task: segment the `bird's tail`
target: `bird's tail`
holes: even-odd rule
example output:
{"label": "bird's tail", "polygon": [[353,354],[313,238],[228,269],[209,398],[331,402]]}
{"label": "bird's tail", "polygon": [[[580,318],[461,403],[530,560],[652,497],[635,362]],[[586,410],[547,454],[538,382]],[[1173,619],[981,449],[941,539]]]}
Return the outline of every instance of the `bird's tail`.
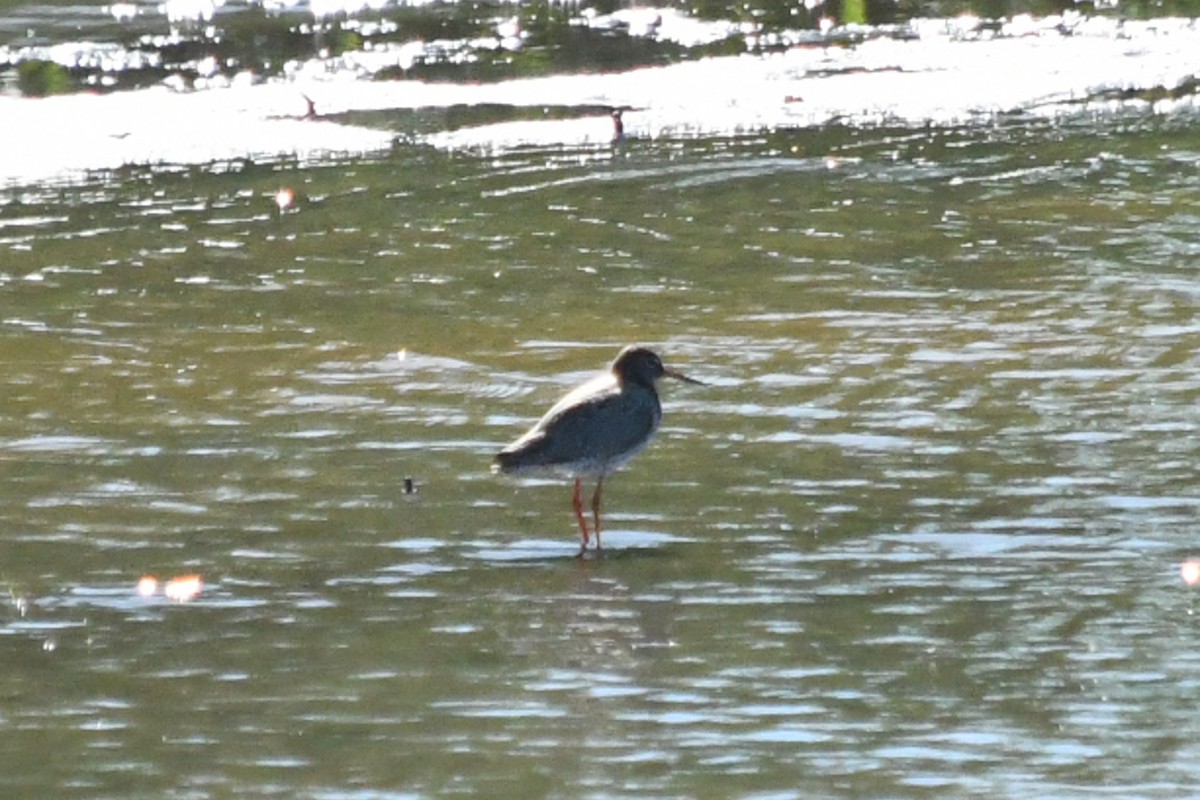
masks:
{"label": "bird's tail", "polygon": [[511,471],[517,467],[517,460],[514,453],[506,451],[501,451],[495,455],[491,467],[492,473],[506,473]]}

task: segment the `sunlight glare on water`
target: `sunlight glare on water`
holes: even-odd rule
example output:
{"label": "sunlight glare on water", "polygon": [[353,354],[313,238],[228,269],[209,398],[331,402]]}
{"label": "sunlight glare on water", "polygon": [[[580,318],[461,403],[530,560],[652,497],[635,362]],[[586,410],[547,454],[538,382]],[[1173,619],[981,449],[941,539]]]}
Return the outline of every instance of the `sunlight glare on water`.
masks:
{"label": "sunlight glare on water", "polygon": [[[1020,17],[995,30],[974,17],[922,21],[868,35],[850,48],[836,32],[824,40],[793,32],[756,50],[754,34],[722,22],[677,24],[679,12],[658,10],[650,40],[697,46],[707,41],[749,36],[746,52],[622,70],[593,70],[491,81],[365,80],[446,57],[446,51],[467,48],[457,59],[468,65],[479,57],[469,42],[395,43],[286,62],[280,75],[265,80],[251,69],[225,76],[214,59],[188,64],[156,85],[108,94],[79,93],[43,98],[0,97],[10,146],[0,149],[0,183],[26,183],[130,165],[207,164],[219,160],[285,158],[309,161],[331,156],[385,153],[394,143],[419,142],[450,150],[506,151],[522,147],[607,147],[614,135],[608,110],[624,109],[624,135],[640,140],[742,135],[829,125],[957,125],[990,121],[1000,114],[1056,119],[1128,109],[1195,114],[1194,76],[1200,67],[1200,27],[1191,19],[1120,20],[1071,14],[1039,20]],[[118,56],[86,58],[77,44],[65,57],[50,49],[0,49],[0,62],[32,58],[57,60],[74,69],[126,63]],[[512,118],[470,124],[469,108],[493,108]],[[202,3],[200,9],[181,8],[182,17],[206,20],[214,6]],[[581,16],[570,24],[588,31],[603,21]],[[161,64],[129,62],[127,72],[161,69]],[[613,22],[634,36],[629,18]],[[363,37],[362,24],[348,20],[344,24]],[[431,49],[413,56],[412,45]],[[146,57],[139,49],[126,58]]]}
{"label": "sunlight glare on water", "polygon": [[[0,195],[0,424],[3,693],[0,786],[5,797],[429,796],[674,797],[1178,796],[1191,790],[1200,734],[1192,709],[1200,671],[1193,644],[1197,437],[1196,145],[1194,112],[1132,108],[1096,115],[932,127],[825,125],[734,136],[634,137],[619,147],[562,144],[479,151],[412,143],[352,157],[129,167],[75,181],[13,187]],[[664,426],[649,449],[605,484],[606,556],[579,561],[568,481],[498,479],[488,462],[556,399],[637,340],[707,386],[663,384]]]}

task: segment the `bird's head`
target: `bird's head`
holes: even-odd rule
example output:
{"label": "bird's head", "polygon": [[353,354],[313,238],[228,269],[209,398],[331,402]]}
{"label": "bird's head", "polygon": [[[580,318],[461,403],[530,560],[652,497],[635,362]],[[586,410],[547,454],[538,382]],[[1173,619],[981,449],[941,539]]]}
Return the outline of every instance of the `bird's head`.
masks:
{"label": "bird's head", "polygon": [[639,346],[626,346],[614,361],[611,368],[621,382],[633,382],[653,388],[655,381],[665,376],[697,385],[706,385],[701,382],[665,366],[658,355],[647,348]]}

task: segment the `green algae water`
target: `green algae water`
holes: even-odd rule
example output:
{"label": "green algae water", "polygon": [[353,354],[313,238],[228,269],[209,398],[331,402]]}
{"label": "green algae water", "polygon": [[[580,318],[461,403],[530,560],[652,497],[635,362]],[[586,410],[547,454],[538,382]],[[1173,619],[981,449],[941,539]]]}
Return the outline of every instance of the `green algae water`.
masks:
{"label": "green algae water", "polygon": [[[640,135],[635,113],[626,141],[505,145],[457,146],[419,136],[354,154],[135,164],[7,185],[0,192],[0,773],[0,793],[9,798],[814,797],[1170,797],[1191,791],[1198,749],[1195,593],[1179,577],[1196,544],[1200,324],[1197,118],[1186,108],[1132,104],[1100,113],[924,126],[828,124],[721,135]],[[494,477],[489,459],[558,397],[636,341],[709,386],[663,384],[664,423],[655,443],[605,485],[606,557],[580,560],[567,482]],[[381,125],[450,128],[430,110]]]}
{"label": "green algae water", "polygon": [[[535,151],[498,159],[404,150],[374,161],[157,174],[130,169],[87,184],[28,192],[5,206],[0,439],[4,689],[0,782],[8,796],[597,796],[920,796],[929,791],[1077,796],[1107,787],[1142,796],[1187,785],[1193,762],[1193,599],[1177,572],[1194,547],[1197,376],[1193,133],[1152,118],[1089,131],[1040,128],[792,135],[787,142],[714,141],[628,147],[602,160]],[[651,344],[711,387],[664,385],[665,422],[656,444],[608,482],[608,558],[580,562],[566,484],[496,479],[488,460],[559,394],[633,340]],[[196,575],[204,589],[184,604],[136,593],[139,577]],[[280,214],[273,200],[278,185],[295,186],[304,199]]]}

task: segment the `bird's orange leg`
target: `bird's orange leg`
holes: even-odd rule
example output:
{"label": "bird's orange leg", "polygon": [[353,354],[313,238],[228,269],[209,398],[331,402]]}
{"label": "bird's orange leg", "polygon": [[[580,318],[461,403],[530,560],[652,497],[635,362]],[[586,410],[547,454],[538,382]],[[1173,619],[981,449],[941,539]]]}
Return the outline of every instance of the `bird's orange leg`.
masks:
{"label": "bird's orange leg", "polygon": [[575,486],[573,498],[573,506],[576,516],[578,524],[582,534],[582,541],[580,550],[578,556],[582,557],[586,550],[589,539],[589,534],[583,512],[582,490],[581,479],[577,477],[575,481]]}
{"label": "bird's orange leg", "polygon": [[600,512],[603,476],[600,476],[592,500],[592,507],[594,523],[596,546],[598,552],[601,548],[601,540],[600,536],[601,528],[601,523]]}

